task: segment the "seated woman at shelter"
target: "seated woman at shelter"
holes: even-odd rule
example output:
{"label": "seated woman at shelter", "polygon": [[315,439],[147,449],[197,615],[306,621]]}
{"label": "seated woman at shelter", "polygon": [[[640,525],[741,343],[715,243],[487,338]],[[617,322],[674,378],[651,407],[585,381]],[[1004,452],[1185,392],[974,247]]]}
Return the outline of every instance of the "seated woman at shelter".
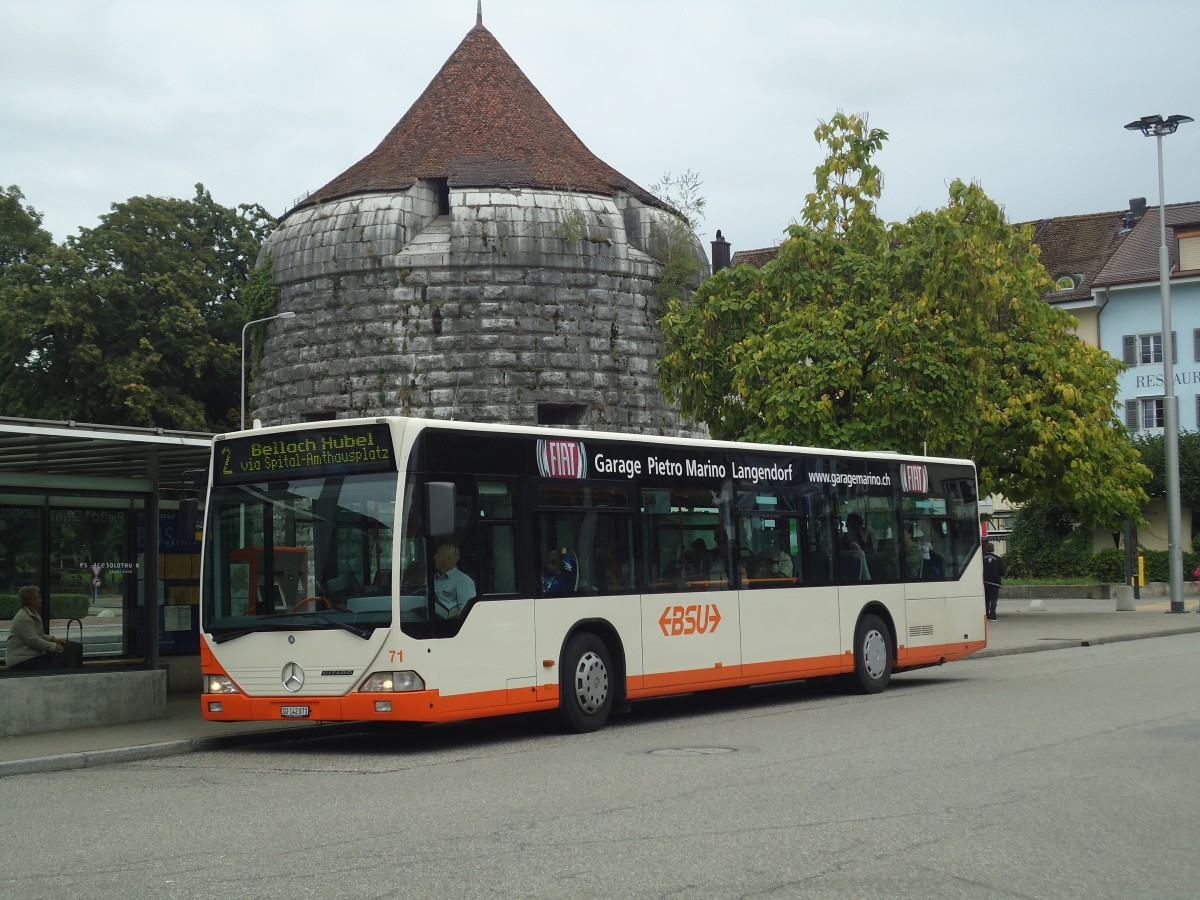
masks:
{"label": "seated woman at shelter", "polygon": [[554,548],[548,551],[544,563],[541,583],[543,593],[550,594],[570,593],[576,590],[578,585],[578,562],[574,555],[566,548]]}
{"label": "seated woman at shelter", "polygon": [[45,635],[41,616],[42,600],[39,588],[35,586],[24,586],[19,589],[17,596],[20,606],[12,621],[5,647],[5,662],[9,671],[24,671],[54,668],[57,654],[64,652],[65,640]]}

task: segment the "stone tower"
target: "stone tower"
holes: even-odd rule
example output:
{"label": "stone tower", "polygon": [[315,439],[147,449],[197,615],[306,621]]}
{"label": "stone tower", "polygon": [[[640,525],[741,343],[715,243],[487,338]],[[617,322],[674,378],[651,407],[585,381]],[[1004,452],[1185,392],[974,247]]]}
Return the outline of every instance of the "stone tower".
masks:
{"label": "stone tower", "polygon": [[[261,260],[273,259],[281,311],[295,311],[296,318],[273,321],[249,409],[267,424],[385,414],[520,424],[552,424],[669,435],[704,434],[659,395],[655,365],[661,351],[658,253],[684,223],[670,207],[596,157],[562,120],[479,19],[403,118],[371,153],[288,211],[265,246]],[[691,231],[683,230],[689,249],[707,269],[703,248]]]}

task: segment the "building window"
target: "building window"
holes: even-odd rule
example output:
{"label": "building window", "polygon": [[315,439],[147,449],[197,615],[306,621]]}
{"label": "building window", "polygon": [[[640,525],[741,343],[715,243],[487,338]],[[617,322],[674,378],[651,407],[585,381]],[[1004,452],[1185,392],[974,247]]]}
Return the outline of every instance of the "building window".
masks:
{"label": "building window", "polygon": [[[1161,333],[1149,333],[1137,335],[1123,335],[1123,360],[1126,365],[1131,366],[1159,364],[1163,363],[1163,350]],[[1172,362],[1177,362],[1177,347],[1176,332],[1171,332]]]}
{"label": "building window", "polygon": [[1146,430],[1159,429],[1164,426],[1164,398],[1149,398],[1133,399],[1125,401],[1125,426],[1134,430]]}
{"label": "building window", "polygon": [[1164,428],[1164,401],[1162,398],[1142,399],[1142,420],[1143,428],[1147,429]]}
{"label": "building window", "polygon": [[1139,346],[1138,357],[1138,365],[1144,365],[1163,362],[1161,334],[1138,335]]}
{"label": "building window", "polygon": [[1200,231],[1190,231],[1178,234],[1179,260],[1179,267],[1181,271],[1187,271],[1200,269]]}

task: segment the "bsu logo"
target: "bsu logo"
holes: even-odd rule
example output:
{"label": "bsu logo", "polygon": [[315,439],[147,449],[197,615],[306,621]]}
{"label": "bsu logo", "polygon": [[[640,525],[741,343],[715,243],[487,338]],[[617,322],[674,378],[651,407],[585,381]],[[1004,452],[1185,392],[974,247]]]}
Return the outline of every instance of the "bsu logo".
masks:
{"label": "bsu logo", "polygon": [[658,622],[664,636],[674,636],[710,633],[715,631],[721,619],[719,611],[715,604],[699,604],[686,606],[667,606]]}

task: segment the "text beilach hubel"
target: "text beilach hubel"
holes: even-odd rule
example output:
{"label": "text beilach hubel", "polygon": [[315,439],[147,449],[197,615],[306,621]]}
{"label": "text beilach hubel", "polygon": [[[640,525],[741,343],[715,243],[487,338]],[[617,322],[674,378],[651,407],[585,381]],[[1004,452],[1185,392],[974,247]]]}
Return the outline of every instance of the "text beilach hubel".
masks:
{"label": "text beilach hubel", "polygon": [[339,435],[330,435],[294,441],[280,439],[268,442],[254,442],[249,445],[251,461],[260,460],[264,469],[287,469],[307,467],[352,464],[390,460],[390,448],[376,446],[373,432],[361,436]]}

